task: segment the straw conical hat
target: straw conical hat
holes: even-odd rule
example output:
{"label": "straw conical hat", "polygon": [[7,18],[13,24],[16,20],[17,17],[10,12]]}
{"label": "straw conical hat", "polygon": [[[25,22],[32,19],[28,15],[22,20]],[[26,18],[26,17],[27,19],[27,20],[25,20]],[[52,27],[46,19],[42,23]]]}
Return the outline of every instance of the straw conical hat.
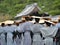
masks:
{"label": "straw conical hat", "polygon": [[32,16],[30,17],[37,18],[42,18],[37,16]]}
{"label": "straw conical hat", "polygon": [[1,22],[0,24],[1,26]]}
{"label": "straw conical hat", "polygon": [[39,21],[39,23],[44,23],[46,21],[42,19],[42,20]]}
{"label": "straw conical hat", "polygon": [[5,20],[5,24],[13,24],[15,22],[11,20],[7,20],[6,22]]}

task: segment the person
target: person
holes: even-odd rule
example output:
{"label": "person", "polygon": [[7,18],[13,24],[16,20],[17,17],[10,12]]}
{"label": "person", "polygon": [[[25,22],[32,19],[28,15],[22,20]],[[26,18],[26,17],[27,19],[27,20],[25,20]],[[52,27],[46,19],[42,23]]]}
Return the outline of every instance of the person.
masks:
{"label": "person", "polygon": [[32,41],[31,43],[31,34],[30,36],[31,28],[33,27],[30,27],[34,24],[33,23],[28,21],[30,21],[30,18],[29,17],[25,17],[26,22],[24,23],[23,24],[24,36],[23,45],[31,45]]}
{"label": "person", "polygon": [[6,45],[6,38],[5,31],[6,27],[5,29],[5,23],[2,23],[1,26],[0,30],[1,29],[0,31],[1,33],[0,37],[1,35],[1,45]]}
{"label": "person", "polygon": [[7,24],[5,31],[7,34],[7,45],[13,45],[13,38],[12,40],[13,34],[12,33],[14,29],[12,26],[12,24]]}
{"label": "person", "polygon": [[21,45],[23,45],[24,37],[24,32],[23,27],[23,23],[25,23],[25,19],[24,21],[23,19],[19,25],[20,29],[19,33],[22,33],[20,34],[21,40]]}
{"label": "person", "polygon": [[60,45],[60,34],[59,36],[60,32],[60,19],[59,19],[57,24],[55,25],[58,29],[57,33],[55,37],[56,41],[56,45]]}
{"label": "person", "polygon": [[40,31],[40,28],[42,28],[42,25],[39,24],[39,20],[41,20],[39,18],[35,18],[35,23],[32,27],[33,37],[33,41],[32,45],[45,45],[43,44],[42,35]]}
{"label": "person", "polygon": [[53,37],[56,35],[58,28],[53,27],[51,26],[51,22],[45,21],[46,27],[43,27],[41,30],[43,37],[44,41],[43,39],[45,45],[53,45],[54,44],[53,41]]}
{"label": "person", "polygon": [[22,26],[22,22],[18,23],[16,25],[16,31],[17,35],[16,40],[17,45],[21,45],[22,39],[23,30]]}

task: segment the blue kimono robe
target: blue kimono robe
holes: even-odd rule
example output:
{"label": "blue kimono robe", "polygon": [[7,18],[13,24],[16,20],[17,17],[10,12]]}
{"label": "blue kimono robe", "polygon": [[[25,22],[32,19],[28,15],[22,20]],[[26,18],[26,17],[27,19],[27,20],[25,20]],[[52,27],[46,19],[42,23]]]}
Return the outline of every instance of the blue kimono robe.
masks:
{"label": "blue kimono robe", "polygon": [[53,27],[43,27],[41,30],[42,34],[45,39],[44,40],[45,45],[53,45],[53,36],[54,38],[58,30],[58,28],[51,26]]}
{"label": "blue kimono robe", "polygon": [[33,41],[32,45],[43,45],[43,41],[41,35],[40,36],[40,31],[41,29],[40,28],[44,27],[38,23],[37,23],[33,25],[32,28],[32,32],[34,33],[33,37]]}
{"label": "blue kimono robe", "polygon": [[4,35],[5,31],[6,28],[5,27],[1,27],[0,30],[1,36],[0,34],[1,38],[0,37],[1,41],[1,45],[6,45],[5,37],[5,33]]}
{"label": "blue kimono robe", "polygon": [[30,33],[33,23],[29,22],[25,22],[24,24],[23,22],[23,29],[25,33],[24,32],[24,36],[23,45],[31,45],[32,42],[31,39]]}
{"label": "blue kimono robe", "polygon": [[13,36],[12,32],[16,29],[15,28],[14,26],[6,26],[6,28],[5,32],[7,32],[7,45],[13,45],[14,43],[12,38]]}

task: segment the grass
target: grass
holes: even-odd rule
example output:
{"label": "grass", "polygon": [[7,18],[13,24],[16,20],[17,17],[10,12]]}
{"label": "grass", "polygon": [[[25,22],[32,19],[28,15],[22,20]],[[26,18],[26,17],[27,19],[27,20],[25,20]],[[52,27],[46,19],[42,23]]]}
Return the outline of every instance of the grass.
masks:
{"label": "grass", "polygon": [[13,18],[11,17],[13,16],[7,15],[9,14],[3,15],[5,14],[0,14],[0,22],[5,21]]}

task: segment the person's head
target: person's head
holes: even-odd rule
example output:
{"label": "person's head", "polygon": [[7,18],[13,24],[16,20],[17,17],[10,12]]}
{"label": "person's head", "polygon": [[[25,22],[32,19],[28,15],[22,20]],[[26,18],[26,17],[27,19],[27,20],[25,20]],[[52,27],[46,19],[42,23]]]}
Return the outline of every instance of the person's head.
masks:
{"label": "person's head", "polygon": [[60,24],[60,19],[58,21]]}
{"label": "person's head", "polygon": [[6,25],[11,26],[13,24],[8,24]]}
{"label": "person's head", "polygon": [[19,23],[16,23],[16,26],[19,26]]}
{"label": "person's head", "polygon": [[39,23],[40,19],[39,18],[35,18],[35,22],[38,23]]}
{"label": "person's head", "polygon": [[25,17],[25,20],[28,21],[29,21],[29,17]]}
{"label": "person's head", "polygon": [[22,20],[22,23],[26,22],[24,21],[26,20]]}
{"label": "person's head", "polygon": [[45,22],[46,26],[50,27],[51,25],[52,24],[46,21]]}
{"label": "person's head", "polygon": [[32,21],[33,19],[33,17],[30,17],[29,20]]}
{"label": "person's head", "polygon": [[5,23],[2,23],[1,26],[4,27],[5,25]]}

